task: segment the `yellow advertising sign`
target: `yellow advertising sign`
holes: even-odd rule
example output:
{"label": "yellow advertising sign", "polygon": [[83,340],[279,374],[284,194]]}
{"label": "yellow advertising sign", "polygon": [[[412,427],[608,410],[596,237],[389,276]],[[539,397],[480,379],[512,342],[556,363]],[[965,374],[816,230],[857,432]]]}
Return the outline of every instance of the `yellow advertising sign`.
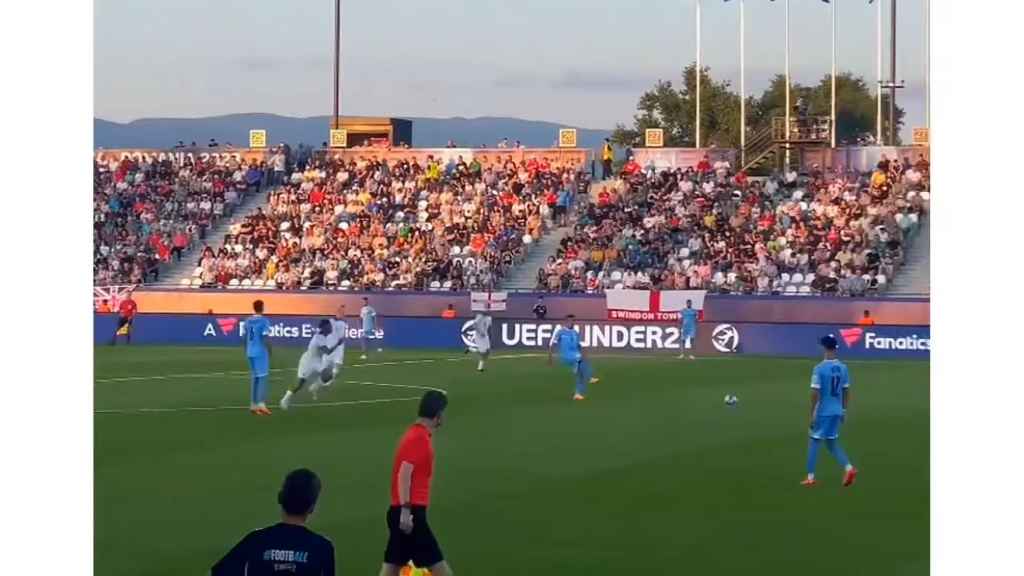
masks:
{"label": "yellow advertising sign", "polygon": [[663,129],[657,128],[650,128],[645,130],[645,147],[651,148],[654,147],[664,147],[664,134]]}
{"label": "yellow advertising sign", "polygon": [[915,127],[913,130],[913,145],[918,146],[928,146],[930,143],[930,129],[926,127]]}
{"label": "yellow advertising sign", "polygon": [[329,146],[332,148],[342,148],[347,147],[347,129],[330,129],[329,142]]}
{"label": "yellow advertising sign", "polygon": [[560,148],[573,148],[577,147],[577,130],[573,128],[565,128],[559,130],[559,138],[558,140]]}
{"label": "yellow advertising sign", "polygon": [[267,148],[267,131],[264,129],[254,129],[249,131],[249,148],[258,149]]}

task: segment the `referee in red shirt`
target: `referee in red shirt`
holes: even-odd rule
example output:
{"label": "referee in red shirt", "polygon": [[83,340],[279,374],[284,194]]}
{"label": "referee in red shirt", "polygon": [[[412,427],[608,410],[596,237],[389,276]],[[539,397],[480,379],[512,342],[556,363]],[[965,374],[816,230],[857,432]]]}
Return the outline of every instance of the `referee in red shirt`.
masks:
{"label": "referee in red shirt", "polygon": [[381,576],[398,576],[402,567],[411,560],[418,568],[428,568],[433,576],[448,576],[453,573],[444,558],[440,547],[427,522],[427,513],[434,460],[432,433],[442,425],[442,415],[447,405],[447,397],[442,391],[430,390],[424,394],[419,405],[417,420],[408,428],[402,437],[396,450],[391,478],[391,505],[387,512],[386,518],[389,534]]}
{"label": "referee in red shirt", "polygon": [[125,328],[126,343],[130,345],[132,325],[139,306],[136,303],[132,298],[130,291],[119,305],[119,320],[111,341],[111,345],[115,345],[117,340],[118,335],[121,330]]}

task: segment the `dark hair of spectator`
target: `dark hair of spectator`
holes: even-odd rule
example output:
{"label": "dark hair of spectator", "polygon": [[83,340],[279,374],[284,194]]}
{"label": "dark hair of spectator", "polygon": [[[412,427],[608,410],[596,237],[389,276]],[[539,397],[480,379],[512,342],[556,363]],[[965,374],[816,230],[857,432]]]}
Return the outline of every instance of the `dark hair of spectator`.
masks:
{"label": "dark hair of spectator", "polygon": [[261,300],[257,300],[253,302],[253,310],[258,314],[262,314],[264,309],[264,302]]}
{"label": "dark hair of spectator", "polygon": [[429,390],[423,396],[419,405],[418,412],[418,417],[431,419],[436,418],[446,407],[448,402],[446,394],[438,390]]}
{"label": "dark hair of spectator", "polygon": [[278,494],[278,502],[285,513],[292,516],[306,516],[312,512],[317,502],[321,489],[321,482],[318,476],[311,470],[303,468],[290,472],[285,478],[281,489]]}

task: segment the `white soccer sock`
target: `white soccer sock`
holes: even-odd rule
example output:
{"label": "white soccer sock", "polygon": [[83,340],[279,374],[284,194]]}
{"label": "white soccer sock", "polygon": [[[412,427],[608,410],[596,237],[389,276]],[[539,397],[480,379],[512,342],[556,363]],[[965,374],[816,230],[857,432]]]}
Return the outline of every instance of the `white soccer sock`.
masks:
{"label": "white soccer sock", "polygon": [[854,468],[853,467],[852,463],[848,463],[845,467],[845,471],[849,471]]}
{"label": "white soccer sock", "polygon": [[808,479],[810,480],[814,480],[815,476],[815,474],[813,473],[809,473],[807,476]]}
{"label": "white soccer sock", "polygon": [[293,395],[293,391],[289,389],[289,390],[286,391],[284,395],[283,400],[287,400]]}
{"label": "white soccer sock", "polygon": [[478,364],[478,370],[483,370],[484,366],[484,360],[481,359]]}
{"label": "white soccer sock", "polygon": [[684,346],[687,350],[691,349],[691,340],[690,336],[685,338]]}

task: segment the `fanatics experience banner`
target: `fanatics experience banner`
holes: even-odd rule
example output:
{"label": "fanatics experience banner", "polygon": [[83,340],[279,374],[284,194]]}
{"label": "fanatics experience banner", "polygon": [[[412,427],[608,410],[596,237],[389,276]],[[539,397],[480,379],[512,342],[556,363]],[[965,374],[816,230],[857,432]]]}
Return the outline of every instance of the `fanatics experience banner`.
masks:
{"label": "fanatics experience banner", "polygon": [[[746,355],[793,357],[815,357],[822,354],[817,342],[824,334],[833,334],[840,342],[840,356],[867,359],[929,359],[931,346],[929,326],[858,326],[851,324],[722,323],[704,322],[699,325],[696,354],[710,356]],[[235,315],[139,314],[132,329],[132,344],[240,346],[244,317]],[[472,346],[472,319],[393,317],[379,319],[377,330],[368,335],[372,346],[388,349],[440,349],[459,350]],[[679,326],[674,324],[600,321],[576,322],[584,348],[612,351],[679,353],[681,342]],[[544,352],[559,321],[494,318],[491,334],[492,347]],[[315,332],[319,316],[269,316],[271,323],[271,341],[276,345],[305,346]],[[94,325],[94,341],[98,346],[109,342],[118,323],[115,314],[96,314]],[[347,337],[353,344],[364,335],[359,322],[352,318]]]}

